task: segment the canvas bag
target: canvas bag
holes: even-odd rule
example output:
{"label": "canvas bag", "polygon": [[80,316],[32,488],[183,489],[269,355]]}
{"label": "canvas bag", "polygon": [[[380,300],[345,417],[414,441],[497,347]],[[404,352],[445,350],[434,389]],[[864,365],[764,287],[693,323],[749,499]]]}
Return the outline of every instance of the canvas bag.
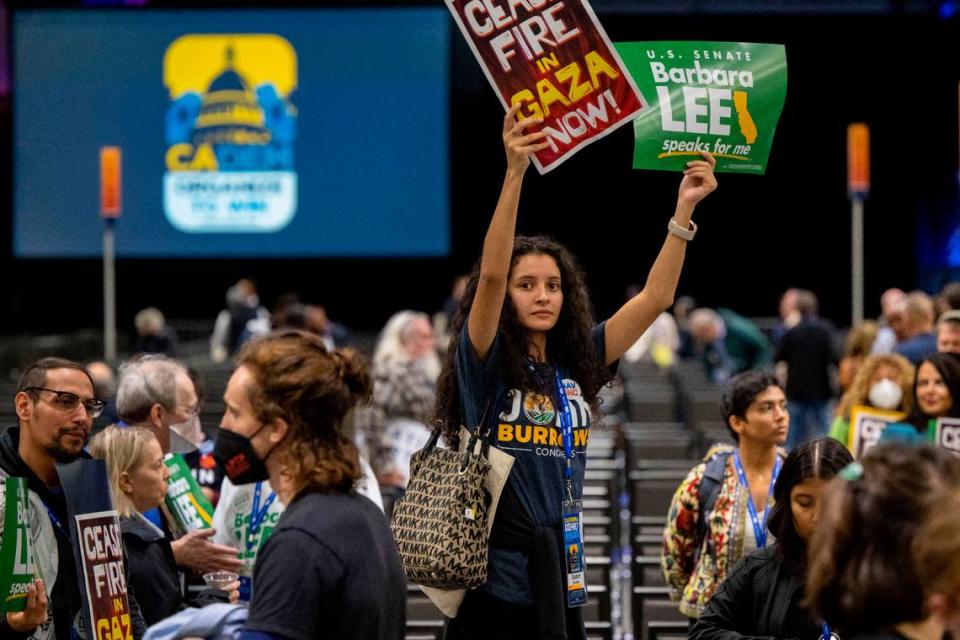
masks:
{"label": "canvas bag", "polygon": [[491,465],[487,459],[489,449],[489,433],[477,428],[470,436],[465,450],[436,447],[442,430],[438,424],[424,448],[414,454],[410,462],[411,478],[405,494],[394,507],[391,526],[404,570],[409,580],[420,585],[447,589],[476,587],[486,582],[488,545],[488,511],[491,501],[484,481]]}
{"label": "canvas bag", "polygon": [[[488,539],[491,532],[500,498],[515,460],[513,456],[492,446],[488,453],[490,468],[485,480],[485,485],[491,498],[487,521],[487,535]],[[460,606],[466,594],[467,589],[443,589],[421,586],[422,590],[444,615],[450,618],[456,618]],[[460,437],[464,449],[469,439],[469,432],[461,426]]]}

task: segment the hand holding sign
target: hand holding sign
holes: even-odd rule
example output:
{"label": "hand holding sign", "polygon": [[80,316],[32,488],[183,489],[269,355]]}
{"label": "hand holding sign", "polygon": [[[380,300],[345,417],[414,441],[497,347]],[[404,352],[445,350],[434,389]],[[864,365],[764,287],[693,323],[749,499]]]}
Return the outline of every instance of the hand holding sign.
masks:
{"label": "hand holding sign", "polygon": [[542,118],[523,118],[518,121],[516,117],[521,107],[519,103],[510,108],[504,118],[503,131],[502,136],[507,158],[508,171],[521,173],[525,172],[530,163],[530,156],[538,151],[545,149],[549,146],[548,142],[543,141],[546,134],[542,131],[525,134],[524,130],[528,127],[539,125],[543,122]]}
{"label": "hand holding sign", "polygon": [[19,612],[6,614],[6,623],[13,631],[20,632],[29,631],[39,626],[48,618],[48,601],[43,580],[38,578],[28,588],[26,606],[24,610]]}
{"label": "hand holding sign", "polygon": [[781,45],[747,43],[654,41],[617,43],[616,47],[644,95],[651,98],[651,108],[641,112],[634,122],[635,138],[634,169],[680,170],[686,161],[704,151],[712,153],[719,161],[715,171],[760,174],[765,172],[775,130],[786,96],[787,72],[785,48]]}
{"label": "hand holding sign", "polygon": [[687,168],[683,171],[684,176],[679,188],[678,205],[685,206],[692,208],[717,188],[717,181],[713,171],[717,161],[709,152],[700,152],[704,160],[695,160],[687,163]]}
{"label": "hand holding sign", "polygon": [[545,145],[531,149],[527,155],[541,173],[556,167],[580,148],[630,122],[635,114],[644,110],[646,104],[599,23],[587,0],[544,1],[446,0],[447,5],[504,107],[521,105],[525,117],[535,117],[543,123]]}

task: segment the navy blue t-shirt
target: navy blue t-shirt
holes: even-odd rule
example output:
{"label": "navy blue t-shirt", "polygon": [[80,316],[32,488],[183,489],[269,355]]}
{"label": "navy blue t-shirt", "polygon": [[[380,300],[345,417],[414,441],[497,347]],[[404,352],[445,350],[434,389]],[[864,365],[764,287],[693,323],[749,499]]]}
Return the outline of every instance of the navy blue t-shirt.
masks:
{"label": "navy blue t-shirt", "polygon": [[[535,391],[507,389],[500,374],[502,362],[502,340],[499,331],[485,360],[480,362],[464,325],[456,354],[456,370],[465,426],[472,428],[478,423],[490,394],[499,399],[498,411],[491,411],[487,421],[491,429],[491,444],[516,458],[508,482],[535,525],[560,527],[562,503],[566,496],[564,473],[566,462],[556,403],[555,382],[549,386],[553,393],[545,395]],[[519,551],[490,548],[488,582],[479,589],[493,596],[516,604],[531,605],[533,601],[530,590],[527,555]],[[586,460],[586,450],[592,418],[591,411],[578,383],[564,375],[563,384],[572,419],[574,440],[573,477],[574,498],[581,499]],[[604,322],[594,326],[592,335],[601,363],[605,360]],[[555,381],[555,370],[551,364],[541,365],[537,373],[545,380]]]}

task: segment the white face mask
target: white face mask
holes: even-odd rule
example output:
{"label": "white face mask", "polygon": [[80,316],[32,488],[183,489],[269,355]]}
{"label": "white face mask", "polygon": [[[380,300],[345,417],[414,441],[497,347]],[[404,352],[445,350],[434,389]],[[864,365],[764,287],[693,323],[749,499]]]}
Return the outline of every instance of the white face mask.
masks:
{"label": "white face mask", "polygon": [[189,453],[196,450],[198,445],[203,442],[205,436],[203,432],[200,420],[198,415],[193,415],[189,420],[179,423],[170,425],[171,437],[171,452],[180,454]]}
{"label": "white face mask", "polygon": [[869,391],[868,398],[872,406],[882,409],[892,410],[898,408],[902,399],[903,392],[901,386],[889,379],[885,378],[872,385]]}

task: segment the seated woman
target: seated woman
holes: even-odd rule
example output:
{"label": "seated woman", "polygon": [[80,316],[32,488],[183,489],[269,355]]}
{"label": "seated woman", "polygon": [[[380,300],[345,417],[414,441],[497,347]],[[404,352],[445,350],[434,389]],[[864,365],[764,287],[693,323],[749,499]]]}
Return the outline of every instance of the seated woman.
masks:
{"label": "seated woman", "polygon": [[146,623],[151,625],[175,613],[186,606],[200,606],[214,602],[237,601],[239,583],[234,583],[231,593],[208,589],[189,602],[185,601],[170,542],[161,530],[144,517],[142,513],[158,507],[164,500],[169,472],[163,461],[161,446],[152,431],[137,427],[121,428],[112,425],[92,439],[90,446],[91,454],[106,461],[115,507],[119,514],[121,530],[129,561],[129,580],[135,591]]}
{"label": "seated woman", "polygon": [[828,434],[846,445],[849,441],[850,419],[851,411],[855,406],[865,406],[879,409],[909,413],[913,406],[914,367],[904,357],[894,354],[870,355],[861,366],[848,390],[844,394],[838,406],[835,419]]}
{"label": "seated woman", "polygon": [[960,461],[945,450],[929,446],[907,447],[892,442],[871,448],[861,460],[839,473],[843,480],[832,483],[825,494],[820,523],[811,540],[807,576],[807,600],[816,615],[845,640],[879,638],[922,640],[940,640],[960,615],[957,598],[960,593]]}
{"label": "seated woman", "polygon": [[740,561],[716,592],[692,629],[689,637],[694,640],[732,640],[749,636],[781,638],[817,638],[822,627],[801,604],[809,539],[817,526],[819,501],[828,481],[854,460],[846,447],[833,438],[819,438],[804,443],[791,451],[785,461],[774,490],[774,506],[770,516],[769,530],[777,539],[777,544],[752,552]]}

